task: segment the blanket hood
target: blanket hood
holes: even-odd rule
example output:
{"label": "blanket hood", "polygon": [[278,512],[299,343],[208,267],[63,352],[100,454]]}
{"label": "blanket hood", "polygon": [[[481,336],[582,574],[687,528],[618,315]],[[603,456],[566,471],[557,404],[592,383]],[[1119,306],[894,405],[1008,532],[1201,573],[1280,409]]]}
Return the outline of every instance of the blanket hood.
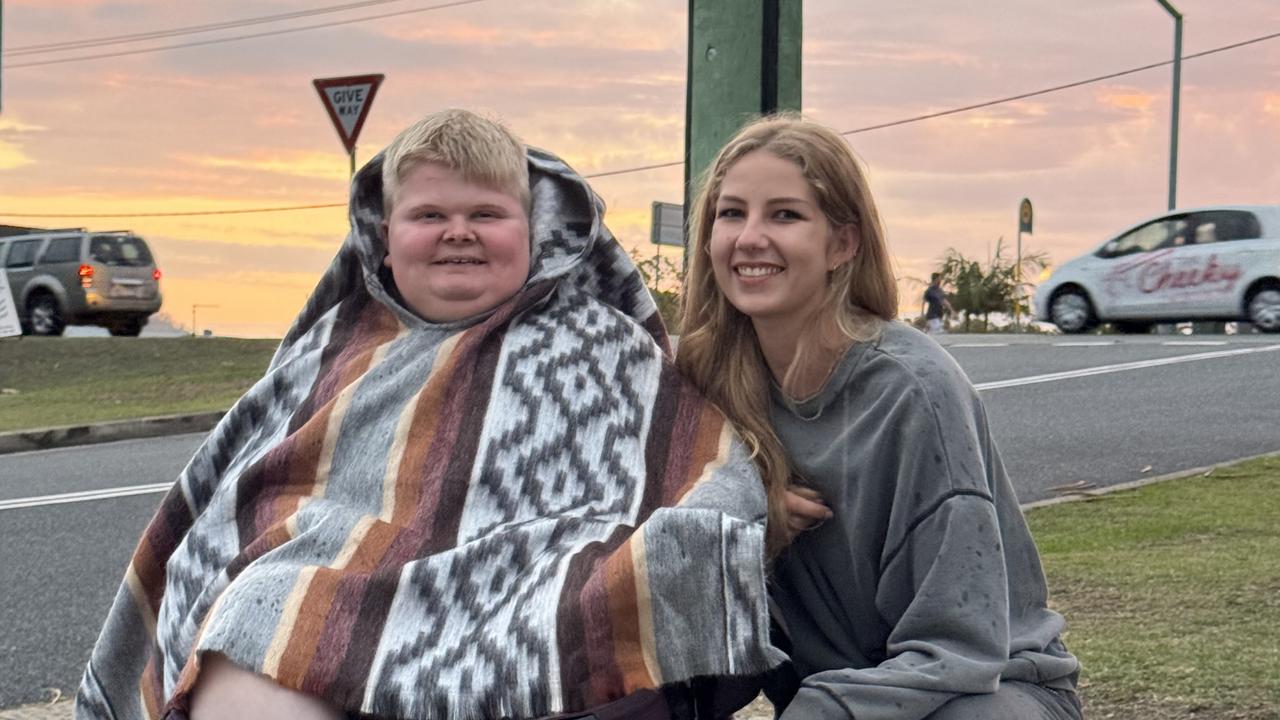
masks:
{"label": "blanket hood", "polygon": [[[531,265],[527,282],[508,303],[548,294],[559,283],[571,283],[642,324],[666,351],[670,345],[655,304],[637,268],[603,223],[605,205],[581,176],[556,155],[530,146],[527,151],[531,201],[530,219]],[[284,345],[307,331],[315,321],[361,282],[372,297],[389,308],[409,328],[435,327],[447,329],[465,329],[492,314],[493,310],[452,323],[435,324],[418,317],[399,300],[389,271],[382,263],[388,250],[380,227],[384,220],[382,170],[385,152],[378,153],[354,176],[349,203],[350,231],[309,302],[286,337]]]}

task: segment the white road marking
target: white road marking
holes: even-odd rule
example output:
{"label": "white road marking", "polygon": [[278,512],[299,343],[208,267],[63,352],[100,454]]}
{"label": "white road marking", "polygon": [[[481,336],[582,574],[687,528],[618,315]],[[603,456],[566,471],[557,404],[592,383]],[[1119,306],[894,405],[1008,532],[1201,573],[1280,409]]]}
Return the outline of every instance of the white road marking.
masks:
{"label": "white road marking", "polygon": [[[1250,348],[1200,353],[1167,358],[1132,362],[976,384],[975,388],[980,391],[1022,386],[1176,364],[1280,350],[1280,344]],[[100,500],[166,492],[174,483],[166,482],[151,484],[12,499],[0,501],[0,511]],[[1001,345],[970,345],[969,347],[1001,347]],[[1082,345],[1099,345],[1114,344],[1109,342],[1099,343],[1093,342]]]}
{"label": "white road marking", "polygon": [[1280,350],[1280,344],[1260,347],[1222,351],[1207,352],[1181,356],[1100,366],[1090,368],[983,383],[974,386],[981,391],[1058,381],[1062,380],[1176,364]]}
{"label": "white road marking", "polygon": [[0,501],[0,511],[107,499],[165,492],[172,486],[172,482],[161,483],[86,491],[22,498]]}
{"label": "white road marking", "polygon": [[1161,344],[1165,346],[1220,346],[1229,344],[1225,341],[1168,341]]}
{"label": "white road marking", "polygon": [[1116,344],[1116,341],[1066,341],[1062,342],[1051,343],[1054,347],[1085,347],[1108,346]]}
{"label": "white road marking", "polygon": [[986,344],[974,343],[961,343],[957,344],[947,345],[948,348],[995,348],[1008,347],[1009,343],[990,343]]}

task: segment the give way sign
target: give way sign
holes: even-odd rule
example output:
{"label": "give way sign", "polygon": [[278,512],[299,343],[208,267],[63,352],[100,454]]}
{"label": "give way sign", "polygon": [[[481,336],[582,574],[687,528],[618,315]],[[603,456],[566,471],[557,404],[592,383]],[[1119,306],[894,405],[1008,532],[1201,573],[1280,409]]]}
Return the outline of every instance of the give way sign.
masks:
{"label": "give way sign", "polygon": [[366,75],[318,79],[314,79],[313,83],[336,129],[345,148],[349,154],[354,152],[356,141],[378,88],[385,76],[381,74]]}

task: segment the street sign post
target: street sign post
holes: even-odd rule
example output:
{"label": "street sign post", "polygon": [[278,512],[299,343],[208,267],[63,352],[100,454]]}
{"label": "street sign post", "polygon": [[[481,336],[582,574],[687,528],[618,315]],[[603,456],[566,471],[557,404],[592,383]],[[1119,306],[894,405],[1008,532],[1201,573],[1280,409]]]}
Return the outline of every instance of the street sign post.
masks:
{"label": "street sign post", "polygon": [[[3,60],[0,58],[0,110],[2,110],[3,104]],[[3,49],[3,0],[0,0],[0,49]]]}
{"label": "street sign post", "polygon": [[377,90],[385,76],[381,74],[314,79],[313,83],[327,111],[350,158],[350,172],[353,177],[355,170],[355,146]]}
{"label": "street sign post", "polygon": [[683,247],[684,243],[684,215],[683,206],[679,204],[654,201],[652,205],[651,236],[651,242],[656,245],[667,245]]}
{"label": "street sign post", "polygon": [[21,328],[17,311],[6,273],[0,267],[0,337],[21,335]]}
{"label": "street sign post", "polygon": [[1017,236],[1016,253],[1014,273],[1015,277],[1014,302],[1014,328],[1020,328],[1020,307],[1022,292],[1022,232],[1033,233],[1033,209],[1031,201],[1027,198],[1023,198],[1020,202],[1019,209],[1019,223]]}
{"label": "street sign post", "polygon": [[802,0],[688,0],[688,35],[685,134],[685,205],[691,205],[699,178],[728,139],[746,122],[762,114],[801,109],[801,80],[803,24]]}
{"label": "street sign post", "polygon": [[651,242],[654,246],[655,253],[653,269],[654,291],[660,288],[662,267],[660,247],[664,245],[679,247],[684,247],[684,207],[679,204],[653,201],[651,216]]}

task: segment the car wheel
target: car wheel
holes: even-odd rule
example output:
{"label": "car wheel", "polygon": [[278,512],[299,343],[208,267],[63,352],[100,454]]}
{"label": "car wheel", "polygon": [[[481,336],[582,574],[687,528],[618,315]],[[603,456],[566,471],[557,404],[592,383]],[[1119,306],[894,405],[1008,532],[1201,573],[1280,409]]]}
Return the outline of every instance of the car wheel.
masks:
{"label": "car wheel", "polygon": [[40,294],[31,299],[28,304],[29,325],[33,334],[48,336],[61,336],[65,328],[65,323],[56,299],[52,296],[47,294]]}
{"label": "car wheel", "polygon": [[112,336],[137,337],[146,323],[146,318],[130,318],[118,321],[108,326],[108,330]]}
{"label": "car wheel", "polygon": [[1050,314],[1052,322],[1064,333],[1070,334],[1081,333],[1091,329],[1096,323],[1092,306],[1088,298],[1078,290],[1069,289],[1061,291],[1054,296],[1050,305]]}
{"label": "car wheel", "polygon": [[1250,296],[1247,307],[1249,321],[1261,332],[1272,333],[1280,332],[1280,286],[1274,285],[1269,285],[1261,288]]}
{"label": "car wheel", "polygon": [[1113,322],[1113,326],[1116,331],[1123,334],[1149,334],[1154,324],[1149,322],[1126,321]]}

